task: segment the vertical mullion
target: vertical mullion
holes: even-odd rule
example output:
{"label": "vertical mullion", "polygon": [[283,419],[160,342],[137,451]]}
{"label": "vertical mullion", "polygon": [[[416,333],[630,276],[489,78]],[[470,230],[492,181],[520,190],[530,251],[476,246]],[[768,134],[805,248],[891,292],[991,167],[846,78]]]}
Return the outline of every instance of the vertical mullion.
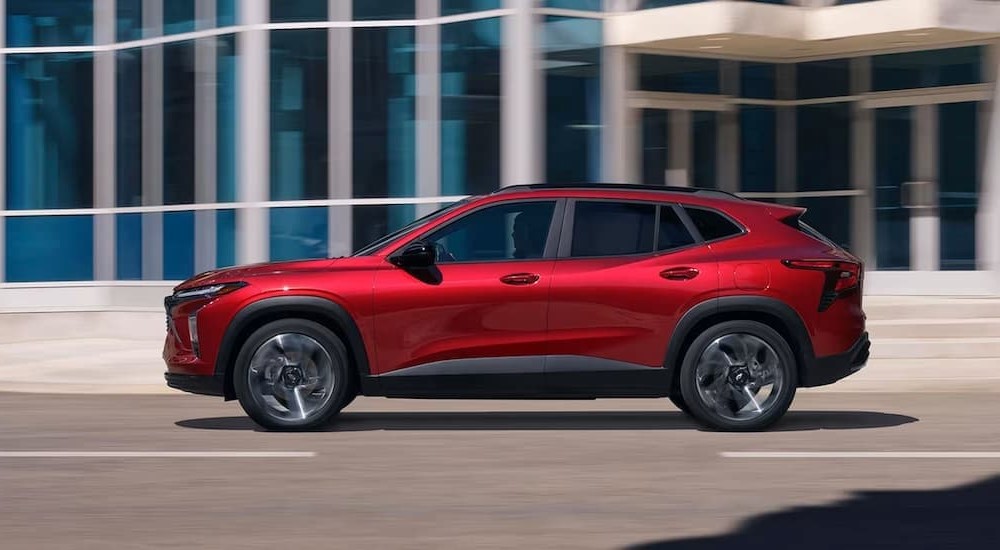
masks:
{"label": "vertical mullion", "polygon": [[[717,119],[716,187],[721,190],[733,193],[738,192],[740,188],[739,173],[739,164],[740,158],[738,109],[731,105],[726,109],[718,112]],[[720,68],[720,82],[723,95],[731,97],[740,97],[740,65],[738,61],[722,60]]]}
{"label": "vertical mullion", "polygon": [[543,171],[541,161],[543,155],[541,135],[544,130],[542,105],[543,85],[537,60],[538,53],[535,43],[539,32],[533,0],[505,0],[504,7],[515,11],[505,17],[502,26],[501,83],[501,187],[538,182]]}
{"label": "vertical mullion", "polygon": [[[93,207],[106,208],[115,207],[116,175],[115,167],[116,157],[115,139],[116,91],[115,51],[98,51],[93,54]],[[113,214],[93,215],[93,279],[99,281],[116,279],[116,247],[115,218]],[[115,0],[95,0],[93,14],[95,45],[104,45],[113,43],[115,39]]]}
{"label": "vertical mullion", "polygon": [[[270,149],[270,123],[269,36],[267,30],[257,28],[243,31],[237,36],[238,81],[239,107],[237,136],[239,140],[238,154],[237,201],[242,202],[263,202],[269,199]],[[237,210],[236,221],[237,254],[236,263],[243,264],[263,262],[269,260],[269,211],[265,208],[244,206]],[[265,25],[269,18],[269,3],[261,0],[239,0],[239,19],[242,25]]]}
{"label": "vertical mullion", "polygon": [[[796,106],[781,106],[776,108],[777,173],[776,192],[797,192],[797,143]],[[795,99],[796,93],[796,67],[793,63],[779,64],[776,69],[777,99]],[[778,203],[795,204],[795,199],[776,199]]]}
{"label": "vertical mullion", "polygon": [[[196,203],[216,203],[217,191],[217,72],[216,37],[206,37],[195,40],[195,187],[194,194]],[[195,212],[195,273],[215,268],[217,260],[216,210],[200,210]],[[196,26],[199,30],[214,27],[216,16],[216,0],[199,0],[195,7]]]}
{"label": "vertical mullion", "polygon": [[[939,106],[935,104],[914,106],[916,118],[912,129],[913,135],[912,177],[915,181],[928,182],[936,182],[935,187],[940,187],[938,159],[939,147],[938,138]],[[940,267],[940,216],[938,207],[928,208],[911,208],[910,227],[911,264],[912,269],[919,271],[936,271]]]}
{"label": "vertical mullion", "polygon": [[[163,44],[142,47],[142,206],[158,206],[163,204],[163,133],[164,81]],[[142,213],[142,278],[149,280],[163,280],[163,212]],[[163,31],[163,0],[143,0],[142,10],[143,28],[152,36],[160,36]]]}
{"label": "vertical mullion", "polygon": [[[328,88],[329,92],[328,119],[328,197],[333,198],[351,198],[353,193],[352,169],[353,157],[352,135],[353,131],[353,28],[330,28],[329,32],[328,53]],[[351,206],[328,207],[328,255],[333,256],[349,255],[353,250],[353,211]],[[350,21],[352,17],[352,3],[342,0],[329,0],[329,18],[333,21]]]}
{"label": "vertical mullion", "polygon": [[601,51],[601,102],[603,127],[601,137],[602,143],[601,178],[606,181],[624,182],[630,179],[628,163],[628,151],[627,138],[630,114],[627,99],[629,90],[628,65],[633,57],[621,46],[604,46]]}
{"label": "vertical mullion", "polygon": [[[417,26],[415,30],[417,50],[416,57],[416,114],[418,135],[416,157],[417,180],[416,185],[417,196],[424,197],[440,196],[441,192],[441,92],[440,88],[441,58],[441,24]],[[428,19],[437,17],[439,13],[439,0],[417,0],[417,19]],[[416,208],[416,216],[420,217],[431,212],[438,207],[433,204],[418,204]]]}
{"label": "vertical mullion", "polygon": [[[852,173],[853,188],[863,192],[852,199],[852,228],[851,241],[854,254],[860,258],[868,265],[876,265],[875,231],[876,225],[875,212],[875,134],[874,111],[865,106],[863,102],[853,102],[852,107]],[[851,95],[863,95],[871,90],[871,57],[859,57],[851,59]]]}
{"label": "vertical mullion", "polygon": [[[991,101],[981,103],[979,123],[980,131],[979,163],[982,170],[976,225],[977,259],[977,269],[993,271],[994,293],[1000,293],[1000,109],[997,104],[1000,99],[1000,88],[994,87],[994,95]],[[995,83],[1000,73],[1000,45],[990,44],[984,48],[983,71],[983,81]]]}
{"label": "vertical mullion", "polygon": [[692,111],[685,109],[672,109],[666,112],[668,119],[668,137],[667,141],[668,167],[665,181],[668,186],[677,186],[686,187],[690,186],[692,179],[691,169],[693,162],[693,151],[692,142],[693,136]]}
{"label": "vertical mullion", "polygon": [[0,16],[4,17],[0,25],[0,284],[5,281],[6,272],[5,267],[6,259],[5,240],[6,218],[4,214],[7,208],[6,197],[6,145],[7,137],[6,114],[6,64],[5,55],[2,48],[6,47],[6,39],[5,35],[6,25],[6,0],[0,0]]}

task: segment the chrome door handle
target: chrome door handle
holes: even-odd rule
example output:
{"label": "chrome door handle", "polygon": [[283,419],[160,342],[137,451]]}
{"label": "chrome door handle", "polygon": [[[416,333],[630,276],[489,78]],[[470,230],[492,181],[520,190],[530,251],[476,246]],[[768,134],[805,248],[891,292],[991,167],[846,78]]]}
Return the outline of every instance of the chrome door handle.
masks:
{"label": "chrome door handle", "polygon": [[677,267],[675,268],[670,268],[660,272],[660,276],[668,280],[689,280],[694,278],[700,273],[696,268],[686,267]]}
{"label": "chrome door handle", "polygon": [[517,273],[506,275],[500,278],[500,281],[505,284],[512,285],[530,285],[535,283],[540,279],[540,275],[531,273]]}

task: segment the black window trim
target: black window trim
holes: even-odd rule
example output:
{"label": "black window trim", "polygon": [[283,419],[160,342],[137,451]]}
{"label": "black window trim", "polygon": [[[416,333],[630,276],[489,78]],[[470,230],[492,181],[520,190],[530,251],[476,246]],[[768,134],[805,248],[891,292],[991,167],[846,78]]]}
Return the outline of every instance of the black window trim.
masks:
{"label": "black window trim", "polygon": [[[681,203],[677,203],[676,207],[682,220],[691,232],[701,242],[705,244],[712,244],[746,235],[748,231],[744,225],[728,214],[720,210],[713,208],[704,206]],[[706,240],[687,213],[687,209],[693,209],[702,210],[717,214],[732,223],[740,232],[710,240]]]}
{"label": "black window trim", "polygon": [[556,197],[538,197],[536,198],[524,198],[490,202],[474,207],[461,215],[438,226],[424,230],[404,243],[392,253],[386,257],[387,262],[399,254],[411,244],[418,241],[424,240],[429,236],[445,229],[469,216],[486,209],[494,207],[533,202],[554,202],[553,212],[544,249],[541,258],[509,258],[490,260],[475,260],[436,262],[435,265],[462,265],[533,262],[555,259],[556,250],[560,241],[560,232],[563,226],[563,219],[565,215],[567,199]]}
{"label": "black window trim", "polygon": [[[599,197],[575,197],[567,199],[556,260],[585,260],[618,258],[629,259],[651,258],[681,251],[707,244],[685,213],[681,204],[671,201],[640,199],[626,199]],[[589,256],[571,256],[572,247],[573,229],[575,221],[576,207],[577,202],[609,202],[623,204],[636,204],[651,205],[656,207],[655,215],[653,251],[632,254]],[[671,207],[694,239],[694,243],[665,250],[657,250],[659,237],[660,208]]]}

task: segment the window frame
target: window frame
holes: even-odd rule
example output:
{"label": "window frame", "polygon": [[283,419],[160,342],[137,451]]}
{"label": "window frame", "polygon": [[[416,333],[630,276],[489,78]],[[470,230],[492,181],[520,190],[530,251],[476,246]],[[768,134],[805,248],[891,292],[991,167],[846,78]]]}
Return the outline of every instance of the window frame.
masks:
{"label": "window frame", "polygon": [[543,252],[541,258],[507,258],[491,260],[462,260],[443,262],[435,262],[434,266],[535,262],[555,259],[561,236],[566,208],[567,199],[559,197],[539,197],[537,198],[526,198],[495,201],[473,207],[461,214],[447,221],[429,228],[422,228],[414,237],[403,242],[397,249],[385,258],[390,261],[401,254],[409,245],[421,241],[426,241],[428,237],[453,225],[479,212],[490,208],[536,202],[554,202],[553,211]]}
{"label": "window frame", "polygon": [[[700,246],[706,243],[684,211],[682,205],[676,202],[644,199],[626,199],[595,197],[580,197],[567,199],[557,256],[558,260],[630,259],[650,258],[670,254]],[[589,256],[571,256],[574,225],[576,221],[576,204],[580,202],[594,202],[650,205],[656,208],[654,223],[655,233],[653,239],[653,250],[649,252],[644,252],[632,254]],[[694,242],[690,244],[665,250],[657,250],[659,243],[659,236],[660,213],[662,208],[671,208],[692,237]]]}

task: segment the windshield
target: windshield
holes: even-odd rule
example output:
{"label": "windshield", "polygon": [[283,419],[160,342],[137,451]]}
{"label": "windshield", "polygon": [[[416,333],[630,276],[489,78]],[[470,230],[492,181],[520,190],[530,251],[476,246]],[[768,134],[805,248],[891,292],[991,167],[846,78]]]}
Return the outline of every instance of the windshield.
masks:
{"label": "windshield", "polygon": [[399,236],[419,226],[439,217],[456,208],[471,201],[474,197],[469,197],[446,206],[415,220],[396,230],[382,237],[353,253],[352,256],[363,256],[371,254],[387,244]]}

